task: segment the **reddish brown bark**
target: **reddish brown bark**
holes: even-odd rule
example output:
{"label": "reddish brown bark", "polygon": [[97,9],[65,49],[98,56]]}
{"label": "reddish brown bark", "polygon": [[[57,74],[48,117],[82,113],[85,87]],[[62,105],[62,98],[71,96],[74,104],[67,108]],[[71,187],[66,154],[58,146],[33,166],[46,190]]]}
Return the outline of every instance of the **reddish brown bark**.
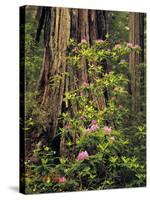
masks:
{"label": "reddish brown bark", "polygon": [[[39,88],[42,93],[42,99],[41,104],[46,107],[49,114],[49,119],[48,117],[49,125],[48,130],[49,136],[52,140],[56,135],[58,123],[58,118],[61,114],[63,99],[64,92],[76,89],[81,84],[84,82],[88,82],[87,65],[86,60],[83,58],[81,61],[82,68],[80,71],[66,67],[66,57],[67,49],[69,38],[73,38],[77,43],[85,40],[90,43],[97,39],[104,39],[106,32],[106,15],[105,11],[101,11],[80,9],[56,8],[45,8],[45,17],[44,21],[45,23],[44,27],[45,43],[45,48],[43,60],[43,64],[39,81]],[[74,104],[72,107],[72,113],[76,112],[77,108]],[[70,75],[69,77],[63,76],[64,72],[68,72]],[[56,77],[58,79],[57,84],[53,84]]]}
{"label": "reddish brown bark", "polygon": [[[140,63],[144,62],[144,14],[142,13],[130,13],[129,16],[129,23],[130,31],[129,38],[129,42],[133,44],[134,45],[139,45],[141,48],[141,52],[139,53],[134,52],[130,54],[129,59],[129,69],[131,77],[131,84],[132,102],[132,111],[136,112],[140,111],[141,107],[141,80],[142,76],[141,72],[142,72],[139,65]],[[143,76],[144,78],[144,75]]]}

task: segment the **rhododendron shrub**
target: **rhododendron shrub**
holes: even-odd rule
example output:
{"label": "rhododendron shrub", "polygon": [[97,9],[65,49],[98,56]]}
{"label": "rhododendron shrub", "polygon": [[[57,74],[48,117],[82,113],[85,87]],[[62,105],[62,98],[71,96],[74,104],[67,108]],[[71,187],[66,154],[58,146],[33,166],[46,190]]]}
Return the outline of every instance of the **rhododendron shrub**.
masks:
{"label": "rhododendron shrub", "polygon": [[[108,40],[97,40],[91,45],[84,39],[78,45],[71,39],[70,49],[71,49],[67,58],[67,67],[71,72],[74,67],[81,73],[83,64],[87,64],[87,80],[82,82],[77,88],[66,92],[63,100],[66,104],[70,104],[71,108],[60,116],[62,126],[57,130],[61,138],[60,153],[58,157],[59,163],[55,162],[56,157],[52,149],[44,147],[44,151],[39,149],[35,153],[40,154],[39,167],[25,163],[28,169],[33,178],[27,180],[29,187],[26,189],[36,193],[43,192],[80,191],[85,190],[144,186],[146,181],[146,171],[144,155],[139,154],[142,148],[145,153],[145,127],[139,123],[135,127],[127,128],[127,124],[129,124],[131,115],[131,96],[128,91],[129,77],[127,73],[128,63],[128,55],[132,52],[140,52],[140,47],[131,43],[115,44],[113,47]],[[87,62],[82,62],[84,58]],[[108,63],[106,67],[104,63]],[[68,77],[73,75],[71,73]],[[76,108],[74,112],[74,107]]]}

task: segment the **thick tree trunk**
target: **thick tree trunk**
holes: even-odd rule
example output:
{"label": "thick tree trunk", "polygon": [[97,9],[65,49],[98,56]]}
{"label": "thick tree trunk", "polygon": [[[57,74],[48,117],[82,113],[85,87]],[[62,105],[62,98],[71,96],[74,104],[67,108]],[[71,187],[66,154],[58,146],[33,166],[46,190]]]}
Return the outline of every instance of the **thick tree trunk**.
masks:
{"label": "thick tree trunk", "polygon": [[[71,9],[71,28],[70,37],[72,38],[78,43],[84,40],[88,43],[92,44],[94,40],[101,39],[105,39],[106,31],[106,12],[104,11],[91,10],[79,9]],[[82,68],[78,70],[70,68],[72,69],[67,68],[68,72],[70,75],[70,77],[68,77],[68,84],[69,90],[77,89],[84,82],[88,83],[90,81],[88,76],[87,69],[88,68],[86,60],[83,57],[81,61]],[[104,105],[104,98],[100,99],[99,98],[99,102],[97,102],[97,106],[101,105],[101,109]],[[74,114],[77,110],[77,107],[73,105],[72,109]]]}
{"label": "thick tree trunk", "polygon": [[[77,43],[85,40],[90,43],[97,39],[104,39],[106,34],[106,15],[105,11],[99,11],[80,9],[56,8],[43,8],[45,13],[41,13],[41,17],[45,16],[44,17],[44,26],[45,44],[45,48],[43,60],[43,64],[40,77],[38,86],[42,94],[42,98],[41,102],[43,106],[46,106],[49,114],[48,121],[49,119],[49,125],[48,130],[49,136],[52,140],[56,135],[58,123],[58,118],[61,114],[63,99],[64,92],[73,90],[75,89],[84,82],[88,82],[87,66],[85,58],[83,58],[81,63],[83,68],[79,71],[66,66],[66,61],[67,47],[69,38],[73,38]],[[39,38],[43,21],[43,17],[39,22],[38,33],[37,38]],[[78,107],[74,105],[75,106],[71,106],[72,111],[70,112],[75,113]],[[65,71],[71,75],[68,77],[64,76]]]}
{"label": "thick tree trunk", "polygon": [[141,89],[141,71],[139,65],[142,62],[144,62],[144,14],[142,13],[130,13],[129,16],[129,29],[130,27],[129,42],[130,42],[134,45],[138,45],[140,46],[142,50],[140,53],[140,54],[135,52],[130,54],[129,59],[129,69],[131,77],[131,83],[132,101],[132,111],[136,112],[140,111],[141,107],[140,103]]}
{"label": "thick tree trunk", "polygon": [[43,91],[42,104],[42,105],[47,107],[49,128],[48,126],[49,139],[53,139],[55,137],[58,123],[58,116],[60,116],[63,97],[64,87],[64,73],[66,70],[66,51],[70,35],[70,20],[69,9],[61,8],[47,8],[45,15],[46,15],[45,22],[44,32],[45,38],[45,49],[44,53],[42,71],[41,69],[41,74],[39,82],[39,88]]}

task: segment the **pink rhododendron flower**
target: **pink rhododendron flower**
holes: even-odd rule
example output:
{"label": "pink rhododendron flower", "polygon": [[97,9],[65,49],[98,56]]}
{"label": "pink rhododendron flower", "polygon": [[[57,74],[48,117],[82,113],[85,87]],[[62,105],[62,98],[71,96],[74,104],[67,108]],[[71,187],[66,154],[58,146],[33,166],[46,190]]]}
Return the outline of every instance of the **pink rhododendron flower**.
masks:
{"label": "pink rhododendron flower", "polygon": [[123,105],[120,104],[119,107],[121,109],[123,109]]}
{"label": "pink rhododendron flower", "polygon": [[87,156],[89,156],[87,151],[83,151],[79,153],[77,157],[78,162],[79,161],[84,160],[87,158],[89,157]]}
{"label": "pink rhododendron flower", "polygon": [[99,128],[100,127],[96,124],[93,124],[92,126],[86,129],[85,130],[86,133],[90,133],[98,130]]}
{"label": "pink rhododendron flower", "polygon": [[97,121],[96,120],[92,120],[91,123],[92,124],[97,124]]}
{"label": "pink rhododendron flower", "polygon": [[112,131],[111,127],[105,126],[104,129],[105,133],[110,134]]}
{"label": "pink rhododendron flower", "polygon": [[67,125],[64,125],[65,130],[66,129],[70,128],[69,124],[65,124]]}
{"label": "pink rhododendron flower", "polygon": [[85,87],[89,86],[89,85],[85,80],[83,83],[83,87]]}
{"label": "pink rhododendron flower", "polygon": [[97,43],[104,43],[104,40],[100,39],[95,41]]}
{"label": "pink rhododendron flower", "polygon": [[90,128],[90,132],[91,132],[95,131],[99,129],[99,126],[96,124],[92,125]]}
{"label": "pink rhododendron flower", "polygon": [[58,183],[63,183],[67,180],[66,179],[63,175],[63,177],[58,177],[60,176],[56,177],[58,176],[54,177],[53,176],[53,180],[52,178],[53,182]]}
{"label": "pink rhododendron flower", "polygon": [[120,49],[121,47],[121,45],[120,44],[116,44],[115,47],[116,48]]}
{"label": "pink rhododendron flower", "polygon": [[84,38],[83,40],[82,38],[81,43],[85,43],[86,45],[87,42]]}
{"label": "pink rhododendron flower", "polygon": [[80,96],[84,96],[83,92],[80,92]]}
{"label": "pink rhododendron flower", "polygon": [[132,43],[127,43],[127,47],[129,48],[133,48],[134,47]]}
{"label": "pink rhododendron flower", "polygon": [[125,63],[126,62],[125,59],[121,59],[120,62],[121,63]]}
{"label": "pink rhododendron flower", "polygon": [[63,176],[64,177],[59,177],[58,183],[59,182],[60,183],[64,183],[66,180],[67,179]]}
{"label": "pink rhododendron flower", "polygon": [[80,120],[84,120],[86,118],[84,116],[80,116],[79,118]]}
{"label": "pink rhododendron flower", "polygon": [[110,99],[115,100],[117,98],[114,96]]}

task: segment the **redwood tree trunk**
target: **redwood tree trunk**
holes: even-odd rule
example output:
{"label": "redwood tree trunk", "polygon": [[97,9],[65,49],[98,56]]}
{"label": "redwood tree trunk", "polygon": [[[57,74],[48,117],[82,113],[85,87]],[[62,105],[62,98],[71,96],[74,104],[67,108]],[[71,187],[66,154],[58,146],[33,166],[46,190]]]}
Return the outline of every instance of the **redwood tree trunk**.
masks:
{"label": "redwood tree trunk", "polygon": [[[38,88],[42,92],[42,97],[41,104],[46,107],[49,114],[48,120],[49,122],[48,132],[49,134],[49,138],[53,139],[56,135],[58,124],[58,117],[60,116],[62,109],[63,98],[64,92],[72,90],[76,88],[84,82],[88,82],[87,66],[86,61],[83,57],[82,62],[82,71],[73,70],[66,66],[66,61],[67,47],[69,38],[73,38],[77,43],[85,40],[90,43],[97,39],[104,39],[106,34],[106,15],[105,11],[101,11],[80,9],[56,8],[43,8],[43,13],[41,10],[41,19],[39,19],[39,25],[37,34],[37,38],[39,39],[40,33],[43,26],[44,26],[45,49],[44,54],[43,60],[43,64],[39,81]],[[77,107],[72,105],[72,113],[76,112]],[[64,76],[64,72],[69,72],[70,76],[68,77]]]}
{"label": "redwood tree trunk", "polygon": [[130,13],[129,16],[129,26],[130,30],[129,37],[129,42],[130,42],[135,45],[139,45],[141,47],[141,51],[140,54],[135,52],[130,54],[129,59],[129,69],[131,77],[131,83],[132,101],[132,111],[136,112],[140,111],[141,107],[140,103],[141,93],[141,81],[142,75],[141,70],[139,66],[140,63],[144,62],[144,14],[142,13]]}

